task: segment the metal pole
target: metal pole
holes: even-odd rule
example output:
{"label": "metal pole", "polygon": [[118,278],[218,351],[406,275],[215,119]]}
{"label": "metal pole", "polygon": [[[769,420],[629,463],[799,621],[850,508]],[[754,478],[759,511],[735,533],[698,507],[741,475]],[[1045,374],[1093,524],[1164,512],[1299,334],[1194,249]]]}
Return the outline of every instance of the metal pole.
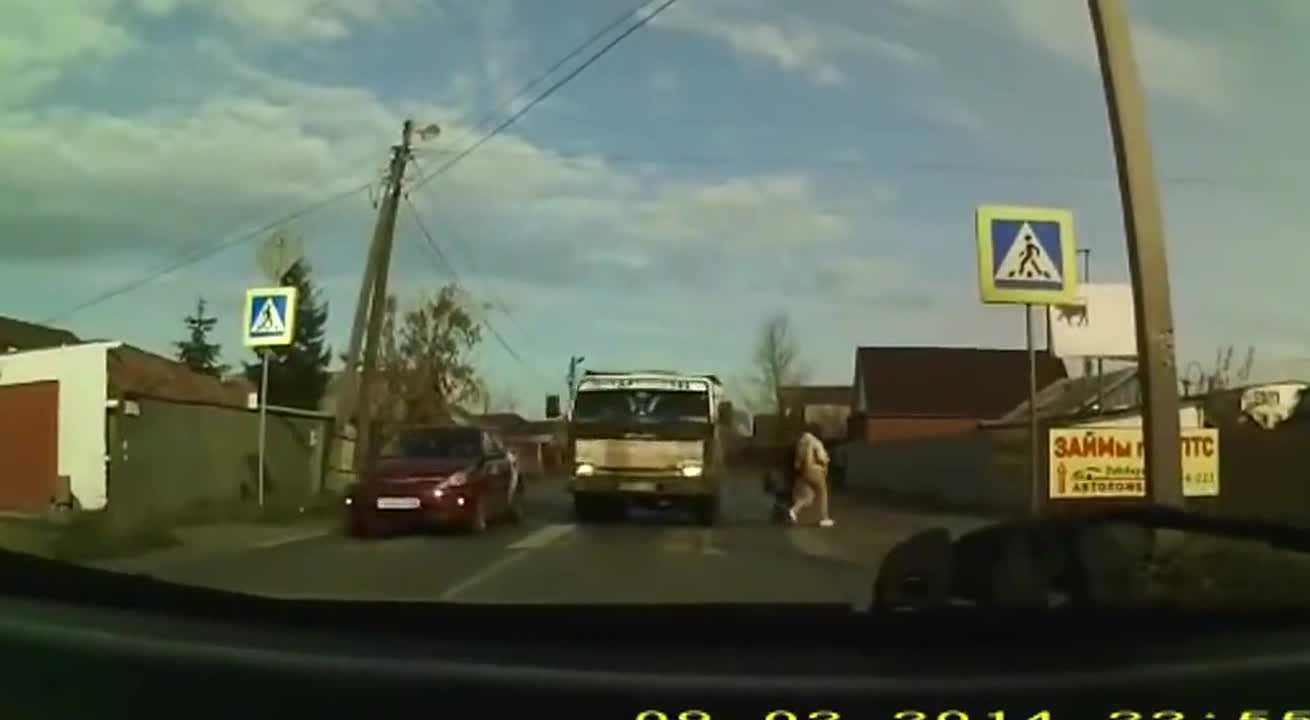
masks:
{"label": "metal pole", "polygon": [[[1100,356],[1094,358],[1095,389],[1095,400],[1098,412],[1102,411],[1103,397],[1103,360]],[[1076,251],[1083,257],[1083,274],[1082,278],[1084,283],[1090,283],[1090,262],[1091,248],[1081,248]],[[1093,358],[1086,358],[1084,364],[1084,373],[1089,375],[1093,374]]]}
{"label": "metal pole", "polygon": [[1035,343],[1035,330],[1033,320],[1033,306],[1027,303],[1024,307],[1025,320],[1026,344],[1029,365],[1028,394],[1030,449],[1030,506],[1033,516],[1039,515],[1042,508],[1042,494],[1039,489],[1043,487],[1040,476],[1040,449],[1039,424],[1036,404],[1037,388],[1037,363]]}
{"label": "metal pole", "polygon": [[1136,66],[1124,0],[1089,0],[1089,9],[1099,57],[1118,169],[1130,270],[1135,300],[1140,383],[1144,397],[1143,410],[1145,478],[1149,500],[1157,504],[1179,506],[1183,505],[1179,405],[1175,353],[1175,339],[1163,226],[1141,85]]}
{"label": "metal pole", "polygon": [[262,359],[261,380],[259,400],[258,437],[258,489],[258,504],[261,509],[264,505],[265,491],[266,432],[267,422],[267,399],[269,379],[270,351],[264,348],[261,353]]}

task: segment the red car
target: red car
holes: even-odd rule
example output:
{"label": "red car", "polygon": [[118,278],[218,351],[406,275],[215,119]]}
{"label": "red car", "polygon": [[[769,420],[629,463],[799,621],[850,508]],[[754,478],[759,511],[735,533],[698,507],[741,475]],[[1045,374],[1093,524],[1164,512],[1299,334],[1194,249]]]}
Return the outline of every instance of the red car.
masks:
{"label": "red car", "polygon": [[455,527],[481,533],[493,522],[500,520],[518,521],[521,517],[522,489],[513,460],[498,436],[483,430],[459,427],[420,427],[402,430],[383,448],[378,460],[370,465],[362,481],[352,487],[347,497],[348,531],[354,536],[377,536],[396,529],[415,529],[427,527]]}

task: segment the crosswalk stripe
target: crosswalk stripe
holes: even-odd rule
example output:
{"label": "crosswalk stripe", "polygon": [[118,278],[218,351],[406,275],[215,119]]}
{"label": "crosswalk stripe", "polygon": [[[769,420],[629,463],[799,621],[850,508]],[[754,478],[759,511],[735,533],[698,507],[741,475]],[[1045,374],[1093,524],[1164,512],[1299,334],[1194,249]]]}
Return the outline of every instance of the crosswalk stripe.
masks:
{"label": "crosswalk stripe", "polygon": [[824,532],[813,528],[794,527],[786,529],[788,539],[794,547],[804,554],[815,557],[830,558],[839,558],[843,556],[839,549],[824,536]]}
{"label": "crosswalk stripe", "polygon": [[547,525],[536,530],[508,546],[511,550],[534,549],[543,548],[574,531],[577,525],[571,524],[557,524]]}

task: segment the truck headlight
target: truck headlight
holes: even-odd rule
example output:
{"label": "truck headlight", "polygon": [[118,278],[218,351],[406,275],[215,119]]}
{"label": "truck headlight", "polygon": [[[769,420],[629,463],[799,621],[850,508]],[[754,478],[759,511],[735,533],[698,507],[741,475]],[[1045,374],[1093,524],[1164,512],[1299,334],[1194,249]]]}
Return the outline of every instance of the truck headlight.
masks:
{"label": "truck headlight", "polygon": [[687,465],[680,468],[680,472],[683,477],[691,478],[700,477],[703,473],[703,469],[701,465]]}
{"label": "truck headlight", "polygon": [[576,466],[575,471],[575,476],[582,477],[594,475],[595,470],[594,466],[588,463],[581,463]]}

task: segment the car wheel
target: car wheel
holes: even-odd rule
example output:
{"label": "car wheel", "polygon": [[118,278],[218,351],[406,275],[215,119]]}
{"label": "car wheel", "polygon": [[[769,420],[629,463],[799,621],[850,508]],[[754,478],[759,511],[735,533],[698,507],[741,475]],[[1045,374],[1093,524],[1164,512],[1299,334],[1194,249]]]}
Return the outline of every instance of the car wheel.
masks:
{"label": "car wheel", "polygon": [[348,518],[346,531],[349,536],[360,539],[369,539],[376,538],[382,535],[382,529],[378,522],[370,520],[366,517],[354,517],[349,519]]}
{"label": "car wheel", "polygon": [[718,497],[712,495],[712,497],[701,499],[697,501],[694,511],[698,524],[708,527],[717,524],[720,514],[720,505]]}

